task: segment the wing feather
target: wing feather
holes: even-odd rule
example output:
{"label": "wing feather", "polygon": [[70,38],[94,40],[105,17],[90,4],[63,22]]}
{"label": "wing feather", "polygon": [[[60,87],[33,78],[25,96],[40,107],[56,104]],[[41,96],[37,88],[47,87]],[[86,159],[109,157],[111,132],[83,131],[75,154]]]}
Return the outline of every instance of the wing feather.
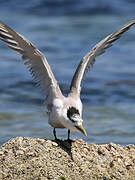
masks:
{"label": "wing feather", "polygon": [[55,97],[62,95],[61,91],[59,87],[52,71],[46,59],[43,55],[38,49],[34,47],[32,43],[25,38],[23,36],[16,32],[6,25],[4,23],[0,22],[0,39],[8,44],[8,46],[12,49],[17,51],[22,54],[22,57],[24,61],[24,63],[27,67],[31,73],[34,78],[41,88],[43,92],[46,96]]}
{"label": "wing feather", "polygon": [[101,41],[95,46],[94,46],[92,50],[83,57],[78,66],[72,80],[70,88],[70,95],[75,94],[81,95],[80,94],[81,87],[81,82],[85,73],[87,72],[87,68],[91,68],[93,65],[95,61],[95,58],[100,55],[104,53],[105,52],[107,48],[111,47],[113,42],[120,38],[122,34],[128,30],[131,26],[135,24],[135,19],[134,19],[128,23],[115,32],[109,35],[104,39]]}

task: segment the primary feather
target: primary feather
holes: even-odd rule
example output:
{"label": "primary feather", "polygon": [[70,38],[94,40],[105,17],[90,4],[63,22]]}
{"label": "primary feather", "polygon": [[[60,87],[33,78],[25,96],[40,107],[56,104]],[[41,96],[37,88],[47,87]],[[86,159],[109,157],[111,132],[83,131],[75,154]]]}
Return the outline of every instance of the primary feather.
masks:
{"label": "primary feather", "polygon": [[78,96],[80,96],[81,84],[81,82],[85,73],[87,72],[87,69],[92,67],[95,61],[96,56],[98,56],[104,53],[107,48],[111,47],[113,42],[120,38],[122,34],[126,31],[134,24],[135,24],[135,19],[134,19],[115,32],[109,35],[104,39],[97,44],[90,52],[86,54],[80,62],[80,63],[77,68],[72,80],[70,88],[70,95],[78,94]]}
{"label": "primary feather", "polygon": [[22,54],[22,57],[24,61],[24,63],[28,68],[34,78],[39,86],[40,86],[44,94],[45,95],[51,99],[60,95],[62,96],[61,91],[59,87],[51,69],[46,59],[43,55],[38,49],[34,47],[34,45],[21,35],[13,30],[2,22],[0,22],[0,39],[7,43],[10,48],[17,51]]}

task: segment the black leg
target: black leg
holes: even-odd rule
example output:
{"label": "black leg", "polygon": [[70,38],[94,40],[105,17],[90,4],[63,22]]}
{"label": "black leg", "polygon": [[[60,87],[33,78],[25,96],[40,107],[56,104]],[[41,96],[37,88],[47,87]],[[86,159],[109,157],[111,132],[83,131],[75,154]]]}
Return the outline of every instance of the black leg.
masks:
{"label": "black leg", "polygon": [[70,140],[70,130],[68,128],[68,140]]}
{"label": "black leg", "polygon": [[53,135],[54,133],[55,140],[58,140],[56,135],[56,131],[54,127],[53,131]]}

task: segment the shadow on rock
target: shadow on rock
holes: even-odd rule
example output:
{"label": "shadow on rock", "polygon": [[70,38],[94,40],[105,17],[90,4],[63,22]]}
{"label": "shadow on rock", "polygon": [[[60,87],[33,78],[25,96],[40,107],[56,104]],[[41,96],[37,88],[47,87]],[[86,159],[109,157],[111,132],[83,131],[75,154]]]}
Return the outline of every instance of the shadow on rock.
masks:
{"label": "shadow on rock", "polygon": [[73,160],[72,151],[71,152],[72,148],[72,143],[76,141],[72,140],[62,140],[58,139],[56,140],[52,140],[52,142],[56,142],[61,149],[63,150],[70,156],[71,160]]}

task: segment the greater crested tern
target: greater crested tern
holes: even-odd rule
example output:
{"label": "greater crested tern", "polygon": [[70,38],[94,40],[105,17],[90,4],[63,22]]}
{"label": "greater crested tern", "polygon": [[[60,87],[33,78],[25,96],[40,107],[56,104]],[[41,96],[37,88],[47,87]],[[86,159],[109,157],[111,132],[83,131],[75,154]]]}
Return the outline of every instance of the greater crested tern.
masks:
{"label": "greater crested tern", "polygon": [[49,118],[48,119],[48,123],[54,128],[53,132],[55,139],[57,139],[56,132],[56,128],[68,128],[68,141],[70,137],[70,130],[78,130],[86,136],[86,132],[82,124],[83,121],[82,116],[82,103],[80,98],[81,84],[84,75],[90,67],[92,67],[95,61],[96,56],[103,54],[107,48],[111,47],[113,42],[121,37],[121,35],[131,27],[135,23],[135,19],[134,19],[122,27],[118,30],[111,34],[106,37],[95,46],[92,49],[92,50],[85,55],[80,62],[72,79],[70,87],[70,92],[66,98],[62,93],[54,75],[49,65],[45,56],[29,41],[24,37],[6,25],[2,22],[0,22],[0,39],[8,44],[10,48],[17,51],[21,54],[25,64],[45,95],[46,96],[45,103],[47,107],[48,111]]}

